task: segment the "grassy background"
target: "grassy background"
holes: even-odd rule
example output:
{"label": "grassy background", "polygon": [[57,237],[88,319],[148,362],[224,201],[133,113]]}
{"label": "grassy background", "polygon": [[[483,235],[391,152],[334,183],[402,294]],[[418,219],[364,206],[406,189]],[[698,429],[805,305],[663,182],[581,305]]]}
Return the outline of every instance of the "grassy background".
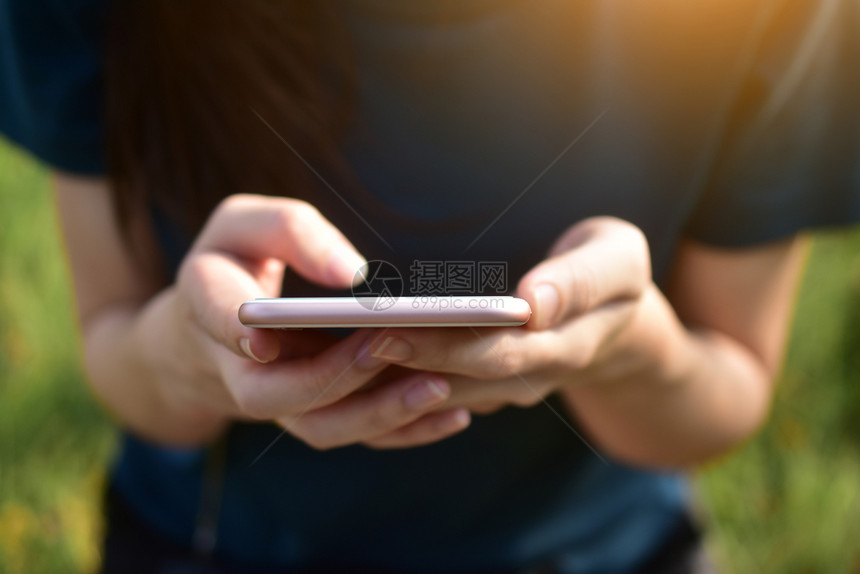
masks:
{"label": "grassy background", "polygon": [[[30,160],[0,141],[0,574],[91,572],[98,563],[99,498],[115,437],[111,423],[88,395],[76,353],[76,336],[66,278],[46,174]],[[711,549],[726,573],[860,573],[860,455],[860,232],[817,236],[802,293],[785,372],[777,394],[773,415],[763,432],[743,448],[699,473],[696,481],[709,517]]]}

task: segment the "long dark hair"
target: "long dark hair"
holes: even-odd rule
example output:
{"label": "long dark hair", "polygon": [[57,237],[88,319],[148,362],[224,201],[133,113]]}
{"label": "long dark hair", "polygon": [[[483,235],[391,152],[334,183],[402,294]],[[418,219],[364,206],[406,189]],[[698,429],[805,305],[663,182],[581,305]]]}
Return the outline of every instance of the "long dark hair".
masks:
{"label": "long dark hair", "polygon": [[337,165],[336,142],[349,120],[354,85],[346,34],[326,0],[130,0],[112,3],[107,42],[106,82],[107,90],[106,115],[109,169],[117,216],[124,230],[135,210],[156,208],[177,222],[191,238],[217,203],[232,193],[251,192],[300,197],[306,172],[272,132],[274,128],[305,155]]}

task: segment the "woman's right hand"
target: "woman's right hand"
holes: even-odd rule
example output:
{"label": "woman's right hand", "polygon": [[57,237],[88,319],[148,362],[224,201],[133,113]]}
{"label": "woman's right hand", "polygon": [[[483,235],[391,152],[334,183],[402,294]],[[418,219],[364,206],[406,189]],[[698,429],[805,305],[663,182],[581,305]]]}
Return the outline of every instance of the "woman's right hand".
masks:
{"label": "woman's right hand", "polygon": [[[238,306],[248,299],[279,296],[286,265],[311,282],[338,289],[351,285],[365,261],[343,235],[312,206],[296,199],[238,195],[225,199],[213,213],[181,265],[176,284],[161,295],[162,312],[148,315],[151,319],[166,322],[160,325],[140,324],[145,348],[151,350],[148,362],[162,372],[155,378],[164,401],[180,412],[201,410],[230,419],[272,420],[314,448],[327,448],[368,441],[402,428],[403,446],[437,441],[468,426],[468,414],[463,410],[439,410],[451,392],[443,377],[418,371],[386,381],[382,376],[368,390],[367,386],[390,365],[368,354],[370,330],[360,330],[342,340],[314,330],[282,331],[248,328],[238,323]],[[169,359],[165,362],[165,341],[172,341]]]}
{"label": "woman's right hand", "polygon": [[438,375],[392,368],[368,355],[364,346],[372,333],[366,329],[341,340],[314,330],[287,332],[246,328],[238,321],[237,310],[241,302],[261,296],[278,296],[286,264],[313,282],[333,287],[349,286],[363,260],[348,241],[310,205],[292,199],[242,195],[226,198],[212,215],[181,265],[177,280],[171,284],[161,276],[160,248],[146,210],[134,214],[124,233],[117,225],[108,180],[55,173],[55,198],[74,286],[76,309],[81,326],[85,366],[94,392],[123,427],[148,440],[179,447],[209,443],[235,419],[272,420],[315,448],[327,448],[368,441],[397,429],[397,441],[386,440],[386,446],[406,446],[438,440],[466,427],[469,416],[461,410],[443,410],[450,388]]}

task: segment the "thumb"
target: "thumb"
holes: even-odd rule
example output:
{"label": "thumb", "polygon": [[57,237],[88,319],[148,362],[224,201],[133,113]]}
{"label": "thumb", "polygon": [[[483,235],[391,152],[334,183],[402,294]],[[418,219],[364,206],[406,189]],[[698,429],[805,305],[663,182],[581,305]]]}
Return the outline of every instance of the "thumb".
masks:
{"label": "thumb", "polygon": [[526,326],[538,330],[548,329],[571,318],[588,312],[608,302],[640,296],[651,280],[650,259],[647,242],[642,232],[631,224],[614,218],[600,217],[586,220],[570,228],[557,242],[550,253],[550,257],[536,266],[520,280],[516,294],[530,303],[534,314]]}
{"label": "thumb", "polygon": [[[262,364],[277,359],[282,349],[276,333],[270,330],[256,329],[243,326],[238,320],[238,309],[243,302],[257,298],[276,296],[271,287],[267,289],[264,285],[275,285],[273,278],[260,277],[252,265],[222,253],[214,252],[191,252],[182,263],[177,280],[177,291],[182,307],[187,312],[178,314],[179,320],[192,321],[205,336],[241,357],[250,358]],[[276,276],[281,275],[271,262],[267,267]]]}

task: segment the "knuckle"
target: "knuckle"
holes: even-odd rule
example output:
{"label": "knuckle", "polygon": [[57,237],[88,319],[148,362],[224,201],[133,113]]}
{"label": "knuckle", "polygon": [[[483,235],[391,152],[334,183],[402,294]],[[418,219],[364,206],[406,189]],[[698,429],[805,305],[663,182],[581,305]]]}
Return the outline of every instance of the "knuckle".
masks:
{"label": "knuckle", "polygon": [[273,419],[275,416],[273,412],[270,399],[249,385],[240,385],[231,389],[234,402],[241,416],[257,420],[262,420]]}
{"label": "knuckle", "polygon": [[214,220],[219,219],[247,205],[251,201],[253,196],[246,194],[233,194],[222,199],[214,209],[212,219]]}
{"label": "knuckle", "polygon": [[243,205],[249,201],[250,196],[246,194],[232,194],[222,199],[217,208],[222,210],[229,209],[233,207]]}
{"label": "knuckle", "polygon": [[311,433],[298,437],[309,446],[315,450],[322,452],[330,450],[339,446],[329,438],[315,433]]}
{"label": "knuckle", "polygon": [[646,235],[638,226],[623,220],[612,218],[614,222],[619,241],[626,253],[629,264],[628,273],[636,280],[632,283],[636,286],[629,295],[638,296],[651,279],[651,266],[649,242]]}
{"label": "knuckle", "polygon": [[276,209],[271,212],[271,227],[280,232],[286,232],[291,233],[301,221],[301,217],[299,213],[300,208],[293,209],[291,205],[285,204]]}
{"label": "knuckle", "polygon": [[205,266],[203,260],[197,255],[193,254],[184,258],[177,272],[177,283],[180,288],[189,288],[193,289],[204,281],[205,273]]}
{"label": "knuckle", "polygon": [[491,414],[500,410],[505,406],[503,402],[489,402],[485,403],[482,403],[470,406],[470,409],[474,414],[485,415]]}
{"label": "knuckle", "polygon": [[572,283],[575,289],[569,290],[571,299],[569,302],[569,306],[574,313],[578,314],[586,311],[595,308],[600,300],[600,281],[596,271],[588,265],[579,265],[571,268]]}
{"label": "knuckle", "polygon": [[217,300],[217,291],[213,283],[213,276],[207,264],[206,257],[200,254],[196,254],[186,258],[178,271],[176,284],[177,290],[176,304],[177,316],[185,320],[188,325],[199,327],[204,332],[217,341],[230,346],[232,335],[231,325],[225,322],[219,314],[219,307],[213,303]]}
{"label": "knuckle", "polygon": [[393,416],[392,409],[383,407],[382,407],[371,410],[366,421],[366,424],[370,432],[374,434],[386,430],[392,426]]}
{"label": "knuckle", "polygon": [[542,397],[537,392],[532,392],[524,388],[523,390],[515,394],[511,401],[513,405],[523,408],[527,408],[535,406],[540,402]]}
{"label": "knuckle", "polygon": [[596,225],[607,226],[612,226],[619,229],[630,228],[636,227],[634,225],[627,221],[618,217],[606,215],[608,216],[598,216],[590,219],[591,222]]}
{"label": "knuckle", "polygon": [[337,386],[332,383],[335,382],[327,369],[312,368],[308,373],[303,382],[299,387],[303,396],[302,400],[309,403],[314,402],[318,404],[323,405],[327,403],[327,399],[334,397],[337,391]]}
{"label": "knuckle", "polygon": [[336,372],[331,365],[319,357],[314,357],[305,372],[295,386],[297,404],[313,405],[317,407],[325,406],[342,397],[349,386],[351,378],[349,372]]}
{"label": "knuckle", "polygon": [[596,351],[596,346],[590,343],[588,344],[583,344],[572,350],[567,356],[565,363],[565,365],[569,370],[577,372],[585,369],[590,366],[594,358]]}
{"label": "knuckle", "polygon": [[218,237],[222,229],[228,226],[233,217],[235,217],[236,212],[241,210],[241,206],[248,202],[248,197],[244,195],[231,195],[221,200],[215,207],[206,221],[204,226],[191,247],[190,253],[205,250],[207,245],[214,239]]}
{"label": "knuckle", "polygon": [[314,205],[302,199],[290,198],[285,198],[285,204],[290,211],[294,212],[297,216],[307,218],[313,218],[320,217],[320,212]]}
{"label": "knuckle", "polygon": [[553,385],[549,383],[546,379],[539,377],[529,381],[528,384],[520,384],[512,387],[508,393],[510,403],[516,406],[526,408],[535,406],[544,401],[547,396],[553,391]]}
{"label": "knuckle", "polygon": [[651,269],[650,250],[647,238],[641,229],[631,224],[628,224],[629,244],[634,256],[633,259],[634,262],[632,271],[638,279],[637,283],[640,287],[640,292],[650,282],[652,270]]}
{"label": "knuckle", "polygon": [[293,199],[289,199],[281,203],[279,209],[273,210],[273,226],[278,233],[283,233],[292,238],[297,238],[306,235],[306,231],[320,219],[320,213],[314,206],[302,200]]}
{"label": "knuckle", "polygon": [[[449,346],[444,344],[439,345],[435,345],[435,349],[432,353],[428,353],[425,366],[429,369],[438,368],[443,368],[451,363],[452,359],[452,352]],[[417,348],[422,348],[422,345],[417,345]]]}
{"label": "knuckle", "polygon": [[406,409],[403,397],[412,382],[392,385],[375,393],[371,393],[365,402],[366,410],[366,416],[362,423],[362,436],[378,436],[408,422],[412,416]]}
{"label": "knuckle", "polygon": [[176,302],[180,317],[200,326],[210,325],[208,314],[212,313],[204,303],[206,299],[208,279],[205,262],[199,256],[192,256],[186,258],[178,270],[176,283],[177,293]]}
{"label": "knuckle", "polygon": [[316,219],[320,217],[320,213],[315,206],[303,200],[290,198],[285,200],[281,210],[286,216],[288,221],[294,224],[299,224],[306,221]]}
{"label": "knuckle", "polygon": [[523,369],[525,365],[525,359],[521,345],[512,336],[508,335],[501,338],[492,347],[494,356],[497,360],[493,362],[494,366],[492,374],[495,378],[506,378],[518,375]]}

